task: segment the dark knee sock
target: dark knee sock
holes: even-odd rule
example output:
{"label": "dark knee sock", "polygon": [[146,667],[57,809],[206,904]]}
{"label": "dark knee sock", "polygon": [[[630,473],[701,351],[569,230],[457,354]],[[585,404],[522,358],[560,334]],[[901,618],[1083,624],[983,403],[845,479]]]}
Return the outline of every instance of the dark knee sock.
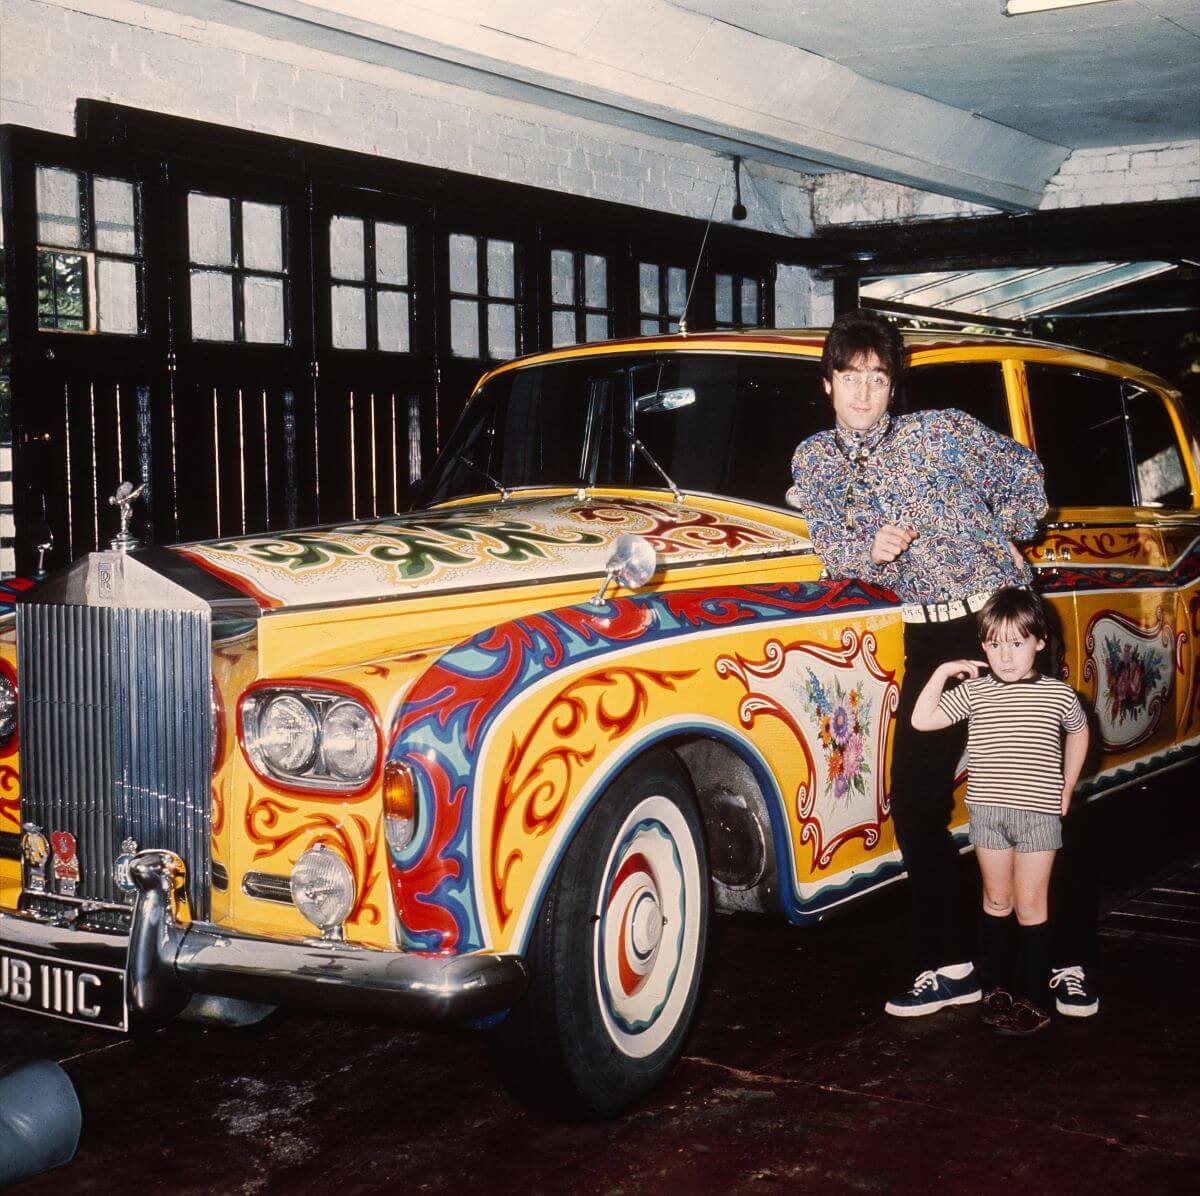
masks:
{"label": "dark knee sock", "polygon": [[1032,925],[1020,925],[1018,932],[1020,955],[1022,990],[1020,994],[1042,1010],[1048,1010],[1050,1006],[1048,985],[1050,936],[1048,922]]}
{"label": "dark knee sock", "polygon": [[980,918],[980,961],[981,983],[985,989],[998,988],[1011,992],[1015,984],[1016,928],[1015,915],[996,916],[983,912]]}

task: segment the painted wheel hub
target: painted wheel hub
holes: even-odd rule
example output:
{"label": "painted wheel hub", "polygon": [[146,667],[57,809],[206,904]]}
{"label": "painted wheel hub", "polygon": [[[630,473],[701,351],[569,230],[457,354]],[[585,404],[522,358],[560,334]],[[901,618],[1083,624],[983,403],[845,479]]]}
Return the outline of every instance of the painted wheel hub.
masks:
{"label": "painted wheel hub", "polygon": [[688,825],[677,806],[664,797],[651,797],[638,804],[621,826],[608,859],[596,912],[596,982],[603,1020],[617,1048],[634,1057],[645,1057],[664,1043],[677,1024],[686,1004],[696,966],[700,916],[701,884],[697,855]]}
{"label": "painted wheel hub", "polygon": [[634,955],[640,959],[648,958],[657,947],[662,937],[664,919],[655,894],[647,892],[641,898],[635,908],[630,928],[631,948]]}

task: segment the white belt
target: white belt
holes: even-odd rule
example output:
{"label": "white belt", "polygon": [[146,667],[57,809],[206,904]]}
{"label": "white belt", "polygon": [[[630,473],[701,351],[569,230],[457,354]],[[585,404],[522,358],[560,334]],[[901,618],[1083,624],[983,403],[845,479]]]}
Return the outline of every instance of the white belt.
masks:
{"label": "white belt", "polygon": [[909,623],[944,622],[963,617],[981,609],[992,595],[988,591],[969,595],[966,599],[933,604],[906,603],[901,606],[901,616],[903,621]]}

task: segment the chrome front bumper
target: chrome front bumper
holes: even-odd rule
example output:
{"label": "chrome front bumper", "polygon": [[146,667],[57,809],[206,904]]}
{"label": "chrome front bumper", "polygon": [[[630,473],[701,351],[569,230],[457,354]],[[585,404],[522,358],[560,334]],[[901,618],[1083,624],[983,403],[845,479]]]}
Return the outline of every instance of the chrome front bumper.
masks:
{"label": "chrome front bumper", "polygon": [[237,935],[213,924],[189,923],[182,897],[184,866],[179,857],[167,851],[142,851],[129,870],[138,889],[129,934],[83,930],[17,912],[0,910],[0,944],[69,965],[124,969],[129,1027],[155,1025],[179,1013],[195,993],[229,997],[272,1005],[301,1005],[401,1019],[455,1021],[486,1017],[509,1008],[525,992],[528,976],[523,961],[515,955],[426,955],[310,939],[278,940]]}

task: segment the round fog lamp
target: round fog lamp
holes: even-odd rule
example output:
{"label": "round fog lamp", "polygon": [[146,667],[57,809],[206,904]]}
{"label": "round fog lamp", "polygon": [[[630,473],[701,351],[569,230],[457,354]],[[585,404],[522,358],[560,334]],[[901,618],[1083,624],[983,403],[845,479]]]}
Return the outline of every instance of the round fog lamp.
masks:
{"label": "round fog lamp", "polygon": [[343,924],[353,908],[356,895],[354,879],[350,869],[340,855],[323,844],[318,844],[299,856],[290,876],[290,886],[293,902],[301,914],[321,931],[323,937],[340,938]]}
{"label": "round fog lamp", "polygon": [[325,761],[330,770],[343,781],[362,782],[370,776],[375,764],[377,745],[375,726],[370,714],[357,702],[342,700],[335,703],[325,715],[322,726],[322,739]]}
{"label": "round fog lamp", "polygon": [[303,772],[311,763],[317,751],[319,734],[316,718],[310,707],[299,698],[292,695],[280,695],[269,700],[262,712],[258,727],[257,746],[268,766],[278,773],[294,775]]}

